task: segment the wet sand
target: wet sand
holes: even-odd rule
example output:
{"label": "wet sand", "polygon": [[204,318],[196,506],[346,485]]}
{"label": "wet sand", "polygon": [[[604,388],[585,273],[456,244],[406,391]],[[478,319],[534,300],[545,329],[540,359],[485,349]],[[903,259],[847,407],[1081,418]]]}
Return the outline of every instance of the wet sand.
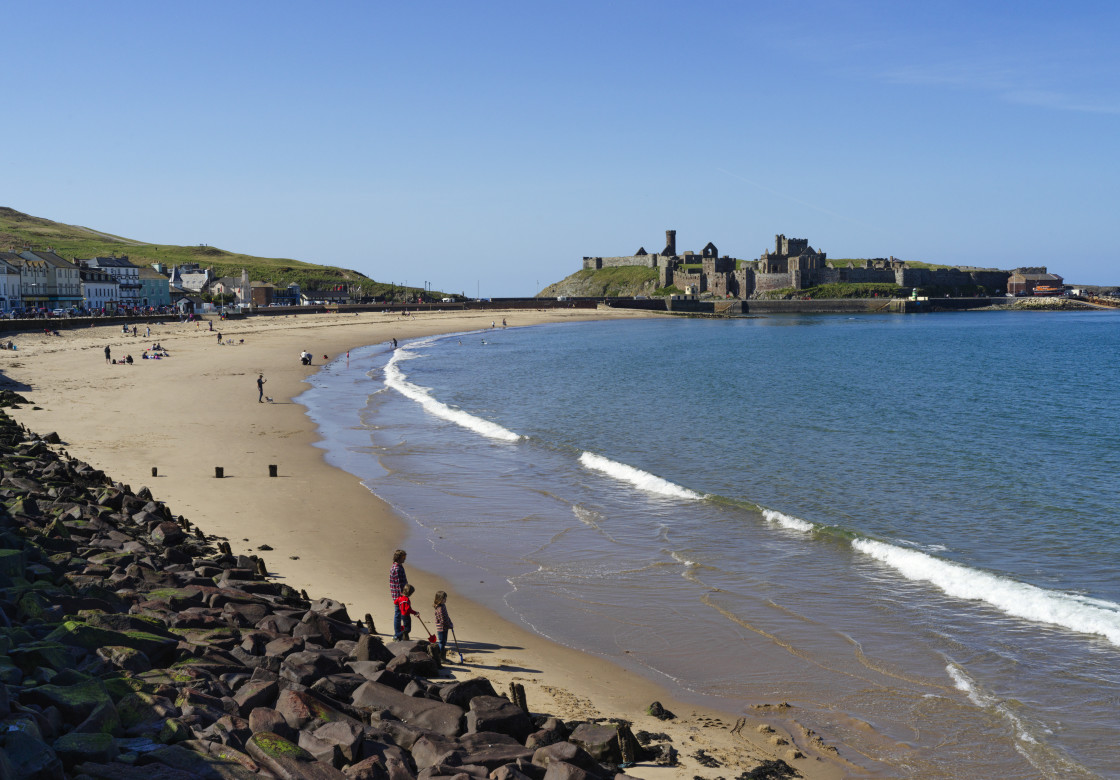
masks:
{"label": "wet sand", "polygon": [[[58,432],[65,450],[135,488],[149,486],[154,496],[210,534],[228,539],[235,553],[260,553],[277,579],[316,596],[344,601],[354,618],[370,613],[381,635],[392,634],[387,575],[392,553],[408,535],[404,522],[348,473],[327,464],[305,409],[293,401],[307,386],[303,379],[325,362],[360,346],[436,334],[484,329],[505,317],[512,326],[649,315],[605,308],[592,310],[433,312],[407,316],[377,313],[258,317],[214,323],[225,344],[203,324],[157,324],[148,338],[123,335],[118,325],[63,331],[61,336],[13,334],[18,351],[0,351],[5,386],[24,394],[32,403],[9,414],[38,433]],[[636,766],[627,772],[644,778],[730,777],[773,759],[783,759],[808,778],[829,778],[865,774],[798,725],[790,711],[774,707],[739,725],[735,716],[680,703],[651,681],[596,657],[550,642],[465,599],[438,576],[409,567],[407,574],[422,596],[414,602],[431,630],[429,593],[445,589],[465,664],[447,667],[460,679],[482,674],[502,692],[515,680],[525,687],[530,710],[567,718],[618,717],[633,721],[633,730],[668,734],[681,756],[679,767]],[[660,701],[679,717],[661,722],[644,713],[652,701]],[[172,355],[164,360],[141,360],[145,348],[158,340]],[[103,352],[108,345],[114,358],[134,357],[133,366],[107,364]],[[263,372],[268,403],[258,403],[256,379]],[[701,749],[721,764],[704,768],[695,757]],[[312,367],[301,366],[298,356],[305,349],[315,355]],[[269,465],[277,465],[278,478],[269,478]],[[214,467],[221,467],[226,477],[216,480]],[[414,622],[414,638],[424,630]]]}

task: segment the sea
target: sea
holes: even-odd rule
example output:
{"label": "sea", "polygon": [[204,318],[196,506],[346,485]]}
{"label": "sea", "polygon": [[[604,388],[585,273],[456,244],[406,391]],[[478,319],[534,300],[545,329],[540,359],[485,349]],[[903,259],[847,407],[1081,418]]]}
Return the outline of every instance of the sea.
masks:
{"label": "sea", "polygon": [[1120,311],[1000,312],[900,315],[787,315],[725,319],[664,318],[519,327],[514,315],[508,327],[367,346],[325,366],[299,401],[307,406],[331,463],[355,474],[410,525],[409,563],[444,575],[463,593],[540,635],[641,672],[683,700],[746,716],[759,705],[789,703],[791,716],[832,743],[864,775],[898,777],[1044,778],[1120,777]]}

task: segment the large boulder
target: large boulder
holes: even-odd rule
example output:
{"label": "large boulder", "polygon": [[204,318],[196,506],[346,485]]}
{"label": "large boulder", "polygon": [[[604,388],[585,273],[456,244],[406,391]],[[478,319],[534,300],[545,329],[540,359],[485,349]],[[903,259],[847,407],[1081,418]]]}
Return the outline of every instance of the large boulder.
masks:
{"label": "large boulder", "polygon": [[590,723],[582,723],[576,727],[569,737],[568,741],[586,750],[597,762],[617,764],[621,762],[621,755],[618,738],[618,731],[614,726]]}
{"label": "large boulder", "polygon": [[336,746],[339,755],[344,763],[350,764],[362,759],[362,746],[365,739],[365,730],[361,725],[343,720],[322,725],[313,732],[314,737],[324,743]]}
{"label": "large boulder", "polygon": [[470,703],[470,709],[466,717],[467,729],[469,733],[484,732],[495,732],[508,735],[523,744],[525,740],[534,730],[533,724],[527,713],[508,700],[497,696],[475,696]]}
{"label": "large boulder", "polygon": [[277,777],[292,780],[346,780],[346,775],[332,766],[315,760],[307,751],[275,734],[262,732],[252,735],[247,744],[247,751],[261,766]]}
{"label": "large boulder", "polygon": [[356,721],[348,715],[324,703],[314,696],[305,692],[288,689],[280,692],[275,707],[291,728],[300,730],[311,724],[335,721]]}
{"label": "large boulder", "polygon": [[41,740],[22,731],[7,732],[3,737],[3,750],[15,771],[13,777],[30,780],[61,780],[64,776],[62,762],[53,749]]}
{"label": "large boulder", "polygon": [[98,706],[107,703],[112,706],[112,700],[104,683],[98,679],[91,679],[72,685],[62,685],[48,684],[26,689],[21,693],[21,703],[34,704],[44,707],[55,706],[69,722],[81,722],[91,715]]}
{"label": "large boulder", "polygon": [[568,763],[560,761],[555,761],[548,764],[543,780],[595,780],[596,776],[586,770]]}
{"label": "large boulder", "polygon": [[248,680],[236,692],[233,697],[238,706],[239,712],[246,716],[258,707],[269,707],[275,702],[279,694],[279,686],[277,682],[266,680]]}
{"label": "large boulder", "polygon": [[469,707],[471,700],[478,696],[488,696],[493,697],[497,695],[492,685],[487,678],[476,677],[440,687],[439,692],[440,697],[444,702],[465,708]]}
{"label": "large boulder", "polygon": [[72,732],[58,738],[53,745],[55,753],[65,766],[70,767],[86,761],[92,761],[102,763],[115,760],[119,752],[115,739],[108,733],[78,733]]}
{"label": "large boulder", "polygon": [[547,769],[553,762],[560,762],[570,764],[589,771],[598,772],[599,768],[596,761],[585,750],[570,742],[564,741],[540,748],[533,753],[532,764]]}
{"label": "large boulder", "polygon": [[265,707],[257,707],[250,712],[248,718],[249,727],[253,733],[264,732],[273,732],[287,740],[294,741],[298,739],[297,731],[288,725],[283,715],[273,709]]}
{"label": "large boulder", "polygon": [[368,681],[366,677],[359,674],[349,673],[342,673],[328,675],[316,680],[311,686],[311,690],[339,701],[349,700],[353,692],[361,685]]}
{"label": "large boulder", "polygon": [[353,652],[353,656],[357,662],[379,661],[385,663],[391,661],[394,656],[378,637],[370,634],[362,634],[359,638]]}
{"label": "large boulder", "polygon": [[280,672],[280,677],[300,684],[309,686],[321,677],[338,673],[341,669],[341,659],[338,651],[328,650],[305,650],[292,653],[285,658],[281,665]]}
{"label": "large boulder", "polygon": [[394,688],[374,682],[367,682],[355,690],[351,698],[354,705],[377,710],[386,710],[395,717],[408,724],[431,730],[448,737],[455,737],[462,733],[463,710],[456,706],[432,700],[407,696]]}

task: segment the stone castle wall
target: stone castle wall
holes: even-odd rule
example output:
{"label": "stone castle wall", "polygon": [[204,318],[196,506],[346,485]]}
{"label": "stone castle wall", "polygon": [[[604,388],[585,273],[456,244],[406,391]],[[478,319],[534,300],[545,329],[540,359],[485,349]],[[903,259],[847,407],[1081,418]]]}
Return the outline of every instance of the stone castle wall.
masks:
{"label": "stone castle wall", "polygon": [[599,270],[603,268],[637,266],[652,268],[658,267],[658,259],[661,255],[642,255],[615,257],[583,257],[583,269]]}

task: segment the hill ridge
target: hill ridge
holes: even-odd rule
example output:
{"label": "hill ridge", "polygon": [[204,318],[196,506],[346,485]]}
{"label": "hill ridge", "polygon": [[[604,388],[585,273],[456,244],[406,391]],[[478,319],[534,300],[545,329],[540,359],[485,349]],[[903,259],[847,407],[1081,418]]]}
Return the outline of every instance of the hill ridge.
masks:
{"label": "hill ridge", "polygon": [[216,276],[240,276],[242,267],[248,270],[251,278],[284,286],[294,282],[307,290],[332,289],[340,285],[361,285],[363,295],[381,295],[392,285],[377,282],[355,270],[287,258],[268,258],[230,251],[207,245],[185,246],[144,242],[82,226],[63,223],[24,213],[9,206],[0,206],[0,251],[19,252],[29,249],[50,250],[67,259],[126,254],[135,265],[146,266],[156,263],[172,266],[194,263],[213,269]]}

